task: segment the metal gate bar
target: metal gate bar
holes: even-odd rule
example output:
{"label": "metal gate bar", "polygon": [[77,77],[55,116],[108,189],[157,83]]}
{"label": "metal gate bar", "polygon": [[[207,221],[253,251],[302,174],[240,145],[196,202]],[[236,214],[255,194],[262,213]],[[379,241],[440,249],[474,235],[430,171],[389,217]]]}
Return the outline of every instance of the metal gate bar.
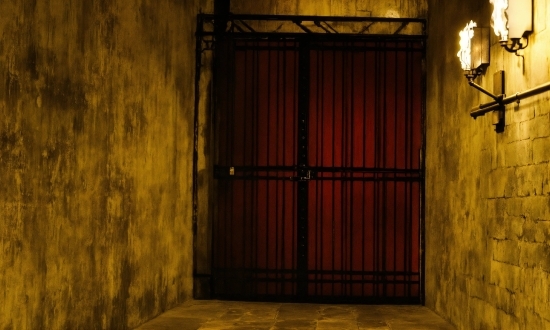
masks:
{"label": "metal gate bar", "polygon": [[[298,89],[299,93],[298,118],[299,127],[298,132],[298,178],[310,178],[310,171],[306,168],[308,164],[308,150],[309,146],[308,135],[308,112],[310,100],[310,88],[309,84],[310,76],[310,54],[307,42],[301,42],[299,52],[299,85]],[[308,212],[309,214],[308,202],[309,182],[303,179],[299,179],[298,184],[298,264],[298,297],[303,298],[308,295],[308,250],[309,246],[308,241]]]}

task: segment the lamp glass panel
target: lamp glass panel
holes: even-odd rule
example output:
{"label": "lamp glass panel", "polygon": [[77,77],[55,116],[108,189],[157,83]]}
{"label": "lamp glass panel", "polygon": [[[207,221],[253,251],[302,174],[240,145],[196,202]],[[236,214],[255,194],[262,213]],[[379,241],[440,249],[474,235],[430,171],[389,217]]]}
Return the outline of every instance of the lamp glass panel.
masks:
{"label": "lamp glass panel", "polygon": [[508,28],[509,38],[514,39],[518,39],[523,37],[525,33],[532,30],[532,0],[508,0],[508,8],[506,12],[508,17]]}
{"label": "lamp glass panel", "polygon": [[473,69],[479,69],[484,66],[489,64],[489,52],[490,48],[489,37],[490,32],[489,28],[483,28],[475,27],[473,29],[474,33],[471,42],[471,61]]}

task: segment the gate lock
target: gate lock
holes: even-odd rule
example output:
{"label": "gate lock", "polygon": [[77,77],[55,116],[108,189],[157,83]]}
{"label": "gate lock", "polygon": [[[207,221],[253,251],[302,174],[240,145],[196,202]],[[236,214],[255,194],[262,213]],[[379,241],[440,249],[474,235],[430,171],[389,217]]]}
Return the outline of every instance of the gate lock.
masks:
{"label": "gate lock", "polygon": [[290,180],[295,181],[300,181],[302,182],[311,180],[312,176],[311,174],[311,170],[309,170],[305,171],[306,175],[305,176],[291,177],[290,176]]}

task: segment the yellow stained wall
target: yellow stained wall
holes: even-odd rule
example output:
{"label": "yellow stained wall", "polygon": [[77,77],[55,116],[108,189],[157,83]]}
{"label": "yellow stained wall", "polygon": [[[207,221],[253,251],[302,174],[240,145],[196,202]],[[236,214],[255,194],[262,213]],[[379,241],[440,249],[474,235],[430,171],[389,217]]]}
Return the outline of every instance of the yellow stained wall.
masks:
{"label": "yellow stained wall", "polygon": [[134,327],[192,296],[192,244],[191,205],[195,47],[195,18],[199,10],[210,11],[210,0],[112,0],[68,1],[6,0],[0,3],[0,329],[124,329]]}
{"label": "yellow stained wall", "polygon": [[[459,49],[458,33],[472,18],[480,26],[489,28],[492,6],[488,0],[441,1],[429,0],[427,64],[426,239],[426,305],[455,324],[460,329],[550,329],[550,96],[548,92],[506,106],[504,133],[496,133],[493,129],[490,115],[473,119],[469,115],[471,108],[492,100],[468,85],[456,55]],[[503,50],[491,29],[491,62],[485,74],[476,79],[477,83],[492,91],[494,73],[504,69],[506,77],[506,94],[511,95],[550,81],[550,32],[547,25],[550,20],[550,0],[534,0],[534,30],[523,58]]]}

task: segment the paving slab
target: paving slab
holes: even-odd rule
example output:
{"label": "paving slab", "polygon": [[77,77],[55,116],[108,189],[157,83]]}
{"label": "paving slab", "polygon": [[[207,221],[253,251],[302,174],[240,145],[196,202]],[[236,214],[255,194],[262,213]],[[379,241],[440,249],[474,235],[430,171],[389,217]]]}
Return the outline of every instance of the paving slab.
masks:
{"label": "paving slab", "polygon": [[455,328],[426,307],[413,305],[349,305],[327,304],[273,303],[262,303],[210,300],[187,302],[140,326],[135,330],[327,330],[331,329],[344,330],[413,330],[417,329],[430,330],[455,330]]}

